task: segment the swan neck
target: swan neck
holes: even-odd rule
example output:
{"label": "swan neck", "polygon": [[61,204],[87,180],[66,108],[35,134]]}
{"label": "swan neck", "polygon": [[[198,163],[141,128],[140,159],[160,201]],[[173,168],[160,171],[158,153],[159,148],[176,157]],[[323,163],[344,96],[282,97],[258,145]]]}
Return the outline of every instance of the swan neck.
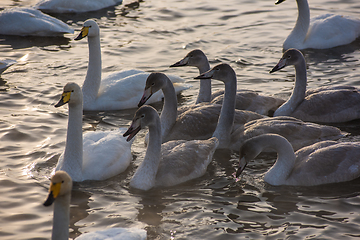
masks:
{"label": "swan neck", "polygon": [[101,53],[100,38],[101,37],[98,36],[94,37],[88,37],[89,59],[87,72],[85,80],[83,84],[82,88],[84,95],[84,103],[86,106],[88,102],[92,102],[96,100],[100,86],[101,80],[102,63],[101,58]]}
{"label": "swan neck", "polygon": [[[204,79],[200,80],[200,87],[198,95],[196,102],[196,104],[203,102],[210,102],[211,100],[211,79]],[[206,61],[201,61],[201,63],[198,67],[200,75],[210,70],[210,65],[206,58]]]}
{"label": "swan neck", "polygon": [[278,153],[278,157],[275,163],[267,173],[265,174],[264,179],[266,182],[272,185],[284,185],[294,167],[295,163],[296,155],[295,157],[294,151],[291,144],[284,138],[279,136],[275,136],[276,138],[273,137],[269,139],[265,138],[266,144],[263,145],[263,149],[268,147],[273,149]]}
{"label": "swan neck", "polygon": [[177,98],[175,90],[173,85],[171,81],[167,78],[166,79],[164,85],[162,89],[164,96],[164,102],[163,109],[160,115],[161,129],[162,134],[161,135],[164,140],[169,133],[171,129],[175,123],[177,118]]}
{"label": "swan neck", "polygon": [[[310,22],[310,11],[309,6],[307,0],[297,0],[298,11],[298,15],[296,23],[292,31],[285,42],[284,43],[284,49],[287,49],[291,47],[297,48],[301,48],[301,47],[305,40],[309,28]],[[294,42],[297,44],[290,46],[286,46],[287,42]]]}
{"label": "swan neck", "polygon": [[73,106],[69,104],[69,115],[67,131],[66,144],[64,155],[64,160],[62,168],[60,170],[66,171],[73,179],[73,181],[79,181],[82,177],[82,172],[83,150],[82,152],[83,146],[82,121],[82,104],[78,104]]}
{"label": "swan neck", "polygon": [[296,95],[299,100],[303,100],[305,96],[307,81],[307,77],[306,64],[304,59],[303,58],[300,62],[295,65],[295,84],[294,91],[293,95]]}
{"label": "swan neck", "polygon": [[138,168],[130,182],[130,186],[139,189],[144,190],[148,190],[155,186],[156,176],[158,168],[161,158],[161,127],[159,118],[156,119],[156,124],[149,126],[149,138],[148,145],[145,156],[143,161]]}
{"label": "swan neck", "polygon": [[218,148],[227,148],[230,143],[230,134],[232,130],[234,121],[235,111],[235,102],[237,86],[237,82],[235,73],[233,73],[231,77],[233,80],[225,82],[225,90],[223,103],[220,114],[217,126],[213,134],[213,137],[217,137],[219,144]]}
{"label": "swan neck", "polygon": [[307,80],[306,65],[305,60],[302,60],[296,64],[295,67],[295,85],[292,93],[289,99],[280,107],[275,111],[274,116],[290,116],[303,101],[305,97],[306,91]]}
{"label": "swan neck", "polygon": [[71,198],[70,194],[66,194],[68,195],[58,196],[54,203],[53,227],[52,230],[52,240],[68,240],[69,238],[69,223],[70,213],[69,215],[70,199]]}

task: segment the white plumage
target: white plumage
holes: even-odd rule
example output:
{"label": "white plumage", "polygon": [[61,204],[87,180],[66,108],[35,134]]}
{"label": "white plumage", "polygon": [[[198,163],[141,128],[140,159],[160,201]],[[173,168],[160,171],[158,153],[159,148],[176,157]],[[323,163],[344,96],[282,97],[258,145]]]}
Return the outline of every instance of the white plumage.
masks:
{"label": "white plumage", "polygon": [[[295,26],[292,31],[284,42],[283,45],[284,51],[291,48],[302,49],[312,48],[317,49],[325,49],[347,44],[352,42],[360,36],[360,19],[348,16],[331,14],[324,14],[310,19],[310,12],[307,0],[296,0],[298,7],[298,17]],[[285,0],[278,0],[276,4],[283,2]]]}
{"label": "white plumage", "polygon": [[[99,34],[100,30],[98,24],[93,20],[87,20],[84,24],[79,36],[74,40],[79,40],[87,36],[88,37],[89,55],[88,71],[82,89],[84,97],[84,110],[104,111],[109,110],[118,110],[123,109],[136,108],[139,100],[140,100],[143,92],[143,86],[145,85],[146,79],[150,73],[134,69],[122,71],[114,73],[103,79],[102,79],[101,74],[102,68],[100,42],[100,38]],[[184,80],[178,76],[169,76],[174,83],[177,93],[191,86],[187,84],[183,84]],[[150,103],[161,101],[162,97],[162,93],[157,93]]]}
{"label": "white plumage", "polygon": [[31,8],[21,7],[12,8],[6,9],[0,12],[0,34],[5,35],[32,36],[62,36],[67,33],[72,33],[75,31],[65,23],[60,20],[43,13],[37,9]]}
{"label": "white plumage", "polygon": [[82,132],[82,93],[80,87],[75,83],[69,83],[65,85],[62,98],[56,106],[56,108],[66,103],[69,103],[69,117],[65,150],[63,154],[59,158],[56,170],[64,170],[72,177],[73,181],[79,182],[86,180],[103,180],[116,175],[126,170],[132,160],[131,147],[131,142],[127,142],[122,135],[126,129],[123,128],[112,131],[101,131],[89,132],[83,135]]}
{"label": "white plumage", "polygon": [[84,12],[95,11],[122,3],[122,0],[41,0],[34,6],[38,9],[42,11],[56,13],[79,13]]}

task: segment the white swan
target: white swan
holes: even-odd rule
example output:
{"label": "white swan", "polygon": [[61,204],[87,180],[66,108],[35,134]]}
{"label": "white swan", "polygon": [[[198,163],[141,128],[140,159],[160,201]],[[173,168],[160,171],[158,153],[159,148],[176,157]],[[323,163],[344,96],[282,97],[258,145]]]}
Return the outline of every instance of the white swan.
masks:
{"label": "white swan", "polygon": [[[99,30],[99,26],[95,21],[90,19],[85,22],[78,37],[74,40],[79,40],[87,36],[88,37],[89,59],[87,74],[82,89],[84,97],[84,110],[118,110],[123,109],[136,108],[138,102],[142,95],[144,85],[149,73],[134,69],[117,72],[101,80],[101,55]],[[169,76],[174,83],[177,92],[189,88],[189,85],[185,84],[181,84],[184,80],[175,76]],[[161,101],[163,96],[159,93],[150,101],[153,102]]]}
{"label": "white swan", "polygon": [[[225,100],[223,106],[218,104],[208,105],[199,104],[194,106],[190,109],[177,116],[177,100],[173,85],[167,76],[162,73],[151,73],[147,79],[143,96],[139,102],[139,106],[145,104],[152,94],[162,89],[164,96],[164,105],[160,116],[162,131],[162,139],[164,143],[170,140],[178,140],[209,139],[214,133],[215,129],[222,129],[229,134],[233,130],[234,122],[236,126],[241,125],[241,126],[246,122],[251,120],[266,117],[264,116],[250,111],[236,110],[235,112],[234,103],[234,98],[236,90],[236,77],[225,81],[225,93],[226,91]],[[225,136],[220,136],[220,134],[215,136],[220,140],[219,147],[223,146],[225,138],[230,137],[225,134]],[[229,66],[221,68],[232,68]]]}
{"label": "white swan", "polygon": [[74,30],[65,23],[60,20],[43,13],[40,11],[33,8],[19,7],[12,8],[6,9],[0,12],[0,34],[3,35],[33,36],[62,36],[67,33],[74,33]]}
{"label": "white swan", "polygon": [[82,132],[82,116],[83,112],[82,105],[82,92],[80,87],[75,83],[67,83],[64,87],[62,97],[55,107],[59,107],[67,103],[69,106],[69,116],[67,132],[66,144],[64,153],[60,156],[55,170],[64,170],[72,177],[73,181],[79,182],[86,180],[103,180],[116,175],[126,170],[132,158],[131,149],[131,143],[127,142],[122,136],[125,130],[124,128],[112,131],[103,131],[89,132],[83,135]]}
{"label": "white swan", "polygon": [[264,148],[272,148],[278,153],[278,157],[273,167],[268,170],[264,177],[264,181],[272,185],[287,185],[310,186],[349,181],[360,177],[360,142],[346,142],[338,143],[334,141],[323,141],[303,148],[294,153],[291,145],[284,137],[274,134],[265,134],[250,139],[244,143],[240,150],[240,161],[239,168],[236,173],[237,178],[246,166],[246,164],[260,154]]}
{"label": "white swan", "polygon": [[274,116],[291,116],[306,121],[322,123],[332,123],[345,122],[360,118],[360,93],[358,88],[349,86],[327,87],[323,87],[306,91],[307,79],[305,58],[299,50],[293,49],[288,49],[283,55],[278,64],[269,72],[271,73],[279,70],[289,65],[294,65],[296,74],[295,79],[295,86],[291,95],[287,102],[285,103],[275,111]]}
{"label": "white swan", "polygon": [[284,116],[277,116],[279,117],[266,118],[253,120],[245,123],[243,129],[239,129],[239,134],[232,133],[232,137],[237,137],[231,142],[234,142],[231,148],[235,151],[238,151],[245,141],[253,137],[268,133],[277,134],[282,136],[286,138],[291,144],[294,150],[295,151],[301,148],[315,143],[320,141],[329,140],[336,140],[341,138],[345,136],[346,134],[336,127],[307,122],[304,122],[298,119],[292,117]]}
{"label": "white swan", "polygon": [[[43,205],[46,206],[54,205],[53,225],[52,230],[52,240],[68,240],[69,238],[70,201],[71,197],[72,185],[73,185],[71,177],[64,171],[58,171],[52,176],[49,189],[49,193]],[[105,239],[109,240],[114,239],[141,240],[145,240],[147,236],[147,232],[143,229],[131,228],[110,228],[105,230],[82,234],[77,239],[84,239],[101,240]]]}
{"label": "white swan", "polygon": [[41,0],[34,6],[38,9],[45,12],[58,13],[79,13],[86,12],[95,11],[112,6],[117,5],[122,3],[122,0],[85,0],[87,1],[81,0]]}
{"label": "white swan", "polygon": [[176,185],[201,176],[205,173],[207,168],[218,145],[218,140],[214,137],[207,140],[190,140],[192,141],[180,140],[172,141],[161,144],[161,127],[159,115],[153,107],[145,105],[138,109],[128,130],[123,136],[129,136],[127,140],[131,140],[144,126],[149,126],[149,141],[145,157],[143,161],[136,171],[130,182],[131,187],[143,190],[148,190],[154,187],[163,187]]}
{"label": "white swan", "polygon": [[[286,50],[290,48],[303,49],[311,48],[318,49],[325,49],[347,44],[351,43],[360,36],[360,19],[342,15],[326,14],[310,19],[310,12],[308,2],[307,0],[296,0],[298,8],[298,17],[294,28],[283,44],[283,49]],[[285,0],[279,0],[274,4],[279,4]]]}
{"label": "white swan", "polygon": [[[246,110],[256,112],[263,115],[272,115],[279,106],[285,102],[283,99],[281,99],[269,96],[260,95],[256,92],[251,90],[237,90],[235,101],[236,101],[235,108],[241,110]],[[202,74],[207,71],[211,69],[207,58],[203,51],[196,49],[189,52],[184,58],[169,67],[192,66],[197,67],[200,74]],[[200,79],[200,87],[196,103],[209,102],[217,104],[222,104],[224,96],[224,90],[218,90],[212,93],[211,86],[211,79]]]}
{"label": "white swan", "polygon": [[7,59],[3,59],[5,60],[0,60],[0,75],[7,69],[14,64],[18,62],[15,60]]}

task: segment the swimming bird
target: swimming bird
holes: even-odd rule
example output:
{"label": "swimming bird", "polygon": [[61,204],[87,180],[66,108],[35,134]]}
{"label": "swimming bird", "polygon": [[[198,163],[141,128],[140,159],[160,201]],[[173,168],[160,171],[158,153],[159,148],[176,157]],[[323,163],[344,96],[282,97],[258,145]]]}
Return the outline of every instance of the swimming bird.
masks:
{"label": "swimming bird", "polygon": [[274,116],[291,116],[305,121],[321,123],[334,123],[345,122],[360,118],[360,93],[358,88],[347,86],[324,87],[313,89],[306,91],[307,79],[305,58],[299,50],[295,49],[288,49],[283,55],[276,66],[269,72],[272,73],[290,65],[295,65],[295,85],[292,93],[289,99],[275,111]]}
{"label": "swimming bird", "polygon": [[360,176],[360,142],[344,142],[338,143],[334,141],[322,141],[306,147],[302,148],[294,153],[292,146],[284,137],[274,134],[264,134],[247,140],[240,149],[240,159],[239,168],[236,173],[237,178],[244,169],[249,161],[253,159],[266,148],[273,148],[278,154],[275,164],[267,171],[264,177],[264,181],[272,185],[285,185],[308,186],[312,186],[331,183],[350,181]]}
{"label": "swimming bird", "polygon": [[[279,106],[285,102],[284,100],[279,98],[268,96],[261,95],[255,91],[249,90],[237,90],[235,100],[235,108],[241,110],[246,110],[255,112],[264,115],[272,115]],[[200,74],[202,74],[210,70],[210,66],[207,58],[203,51],[196,49],[189,52],[184,58],[169,67],[192,66],[197,67]],[[218,90],[212,93],[211,86],[211,79],[200,79],[200,87],[196,103],[209,102],[213,104],[222,104],[224,97],[224,90]],[[187,111],[188,107],[184,106]]]}
{"label": "swimming bird", "polygon": [[117,5],[122,3],[122,0],[85,0],[87,1],[81,0],[40,0],[37,4],[36,2],[35,8],[45,12],[56,13],[79,13],[86,12],[95,11],[112,6]]}
{"label": "swimming bird", "polygon": [[[234,106],[235,100],[234,100],[236,89],[236,77],[226,80],[225,89],[226,94],[223,105],[216,104],[208,105],[197,104],[188,110],[178,115],[177,110],[177,98],[172,84],[168,77],[162,73],[151,73],[146,82],[143,96],[139,103],[139,107],[146,103],[153,93],[162,90],[164,97],[164,105],[160,116],[162,131],[162,141],[166,142],[170,140],[180,140],[207,139],[211,137],[216,129],[220,128],[227,132],[231,132],[234,126],[242,125],[246,122],[251,120],[266,117],[264,116],[250,111],[236,110],[236,112]],[[216,135],[220,142],[220,146],[222,146],[222,139],[229,137],[225,133],[225,136]],[[209,75],[208,79],[213,75]],[[232,67],[228,66],[227,69]],[[226,68],[225,66],[221,68]]]}
{"label": "swimming bird", "polygon": [[[177,62],[171,65],[170,67],[192,66],[199,68],[198,69],[200,74],[201,74],[209,70],[210,70],[210,65],[207,57],[204,53],[204,52],[199,49],[195,49],[195,50],[190,51],[184,58]],[[196,101],[196,105],[197,103],[206,102],[210,102],[212,98],[211,97],[211,79],[203,79],[205,80],[200,80],[200,86],[198,96]]]}
{"label": "swimming bird", "polygon": [[289,141],[295,151],[301,148],[315,143],[320,141],[329,140],[337,140],[347,135],[348,134],[335,127],[308,122],[304,122],[295,118],[287,116],[277,116],[277,117],[257,119],[245,123],[243,129],[239,128],[238,134],[233,133],[231,138],[235,138],[231,147],[231,150],[238,151],[245,141],[253,137],[269,133],[281,135]]}
{"label": "swimming bird", "polygon": [[55,107],[59,107],[67,103],[69,106],[69,117],[65,150],[60,156],[56,167],[56,171],[60,170],[64,170],[72,177],[73,181],[80,182],[86,180],[103,180],[116,175],[126,170],[132,158],[131,149],[131,142],[127,142],[122,136],[126,129],[122,128],[112,131],[101,131],[89,132],[83,135],[82,132],[82,116],[83,112],[82,105],[82,92],[80,87],[75,83],[69,83],[65,84],[62,97]]}
{"label": "swimming bird", "polygon": [[[74,40],[79,40],[85,37],[88,37],[89,57],[88,69],[86,77],[82,87],[84,98],[84,110],[96,111],[117,110],[123,109],[136,108],[138,102],[142,95],[144,85],[149,73],[140,70],[134,69],[127,70],[116,72],[103,79],[101,77],[102,70],[101,66],[100,31],[98,24],[93,20],[89,19],[84,23],[80,33]],[[185,89],[189,88],[189,84],[183,84],[184,80],[179,77],[173,76],[169,76],[174,83],[177,93]],[[150,103],[161,101],[162,97],[161,93],[157,93]]]}
{"label": "swimming bird", "polygon": [[161,137],[161,127],[160,118],[156,110],[150,106],[146,105],[139,108],[135,114],[131,124],[124,136],[128,136],[127,141],[131,140],[141,129],[147,126],[149,127],[149,140],[145,156],[141,164],[136,171],[130,182],[130,186],[137,189],[148,190],[154,187],[167,187],[176,185],[201,176],[206,172],[207,167],[211,161],[215,150],[219,142],[215,136],[206,140],[193,140],[189,141],[183,140],[170,141],[162,144]]}
{"label": "swimming bird", "polygon": [[[70,208],[70,204],[72,187],[73,183],[71,177],[64,171],[56,171],[54,175],[51,177],[51,181],[49,189],[49,193],[43,205],[46,206],[50,206],[54,203],[54,208],[52,232],[52,240],[69,240],[69,230]],[[82,234],[75,239],[85,239],[100,240],[107,239],[109,240],[114,239],[141,240],[145,240],[147,236],[147,232],[143,229],[131,228],[111,228],[100,231],[92,232]]]}
{"label": "swimming bird", "polygon": [[[310,12],[309,5],[307,0],[296,0],[298,8],[298,17],[295,25],[292,31],[283,44],[283,49],[286,50],[291,48],[302,49],[312,48],[315,49],[325,49],[347,44],[352,42],[360,36],[360,19],[348,16],[331,14],[324,14],[310,19]],[[279,4],[286,0],[277,0],[275,4]]]}
{"label": "swimming bird", "polygon": [[43,13],[35,8],[27,7],[15,7],[6,9],[0,12],[0,34],[3,35],[33,36],[40,36],[61,37],[65,34],[70,33],[74,33],[73,29],[65,23],[58,19]]}

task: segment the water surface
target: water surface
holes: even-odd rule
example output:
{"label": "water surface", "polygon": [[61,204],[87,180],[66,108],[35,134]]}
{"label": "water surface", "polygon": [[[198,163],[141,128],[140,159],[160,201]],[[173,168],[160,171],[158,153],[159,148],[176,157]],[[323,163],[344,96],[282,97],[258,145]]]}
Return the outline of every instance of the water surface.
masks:
{"label": "water surface", "polygon": [[[294,25],[297,11],[295,1],[287,1],[277,6],[270,0],[251,1],[243,0],[180,0],[146,0],[134,7],[126,7],[131,1],[125,0],[122,5],[90,13],[54,15],[75,28],[75,35],[67,35],[63,38],[48,38],[0,36],[0,46],[1,58],[17,59],[19,63],[2,74],[0,78],[0,149],[1,153],[0,170],[0,239],[49,239],[51,235],[52,209],[43,207],[42,203],[46,196],[49,183],[48,179],[65,145],[67,121],[67,107],[54,108],[67,81],[73,81],[82,84],[86,73],[88,57],[87,40],[73,41],[85,20],[94,17],[100,26],[104,76],[118,70],[135,68],[147,71],[160,71],[181,76],[194,87],[181,93],[179,103],[186,105],[194,103],[200,82],[192,78],[199,74],[195,68],[167,68],[172,64],[184,57],[188,51],[199,47],[206,53],[212,66],[222,62],[230,64],[236,71],[238,78],[238,88],[252,89],[264,94],[288,98],[293,87],[294,71],[291,67],[270,75],[269,71],[282,55],[282,43]],[[133,145],[134,161],[124,173],[105,181],[76,183],[72,195],[70,237],[74,238],[83,233],[113,227],[136,227],[146,229],[150,239],[276,239],[351,239],[360,236],[359,199],[360,180],[317,187],[274,187],[263,183],[263,175],[273,163],[276,156],[263,154],[256,162],[251,162],[238,183],[232,176],[238,165],[237,155],[222,151],[217,152],[204,177],[166,189],[155,189],[145,192],[129,189],[129,181],[144,155],[145,148],[143,142],[145,132],[141,132]],[[308,66],[308,88],[330,85],[360,85],[360,40],[348,45],[328,50],[308,50],[304,52]],[[119,127],[127,127],[136,109],[107,112],[85,112],[83,127],[84,132],[110,130]],[[331,12],[359,16],[360,6],[359,1],[321,0],[311,0],[311,16]],[[339,125],[342,129],[353,133],[345,141],[358,141],[359,122]],[[34,5],[36,0],[6,0],[0,2],[0,8]],[[214,90],[224,88],[220,82],[213,81]],[[161,110],[161,104],[156,104],[157,109]]]}

